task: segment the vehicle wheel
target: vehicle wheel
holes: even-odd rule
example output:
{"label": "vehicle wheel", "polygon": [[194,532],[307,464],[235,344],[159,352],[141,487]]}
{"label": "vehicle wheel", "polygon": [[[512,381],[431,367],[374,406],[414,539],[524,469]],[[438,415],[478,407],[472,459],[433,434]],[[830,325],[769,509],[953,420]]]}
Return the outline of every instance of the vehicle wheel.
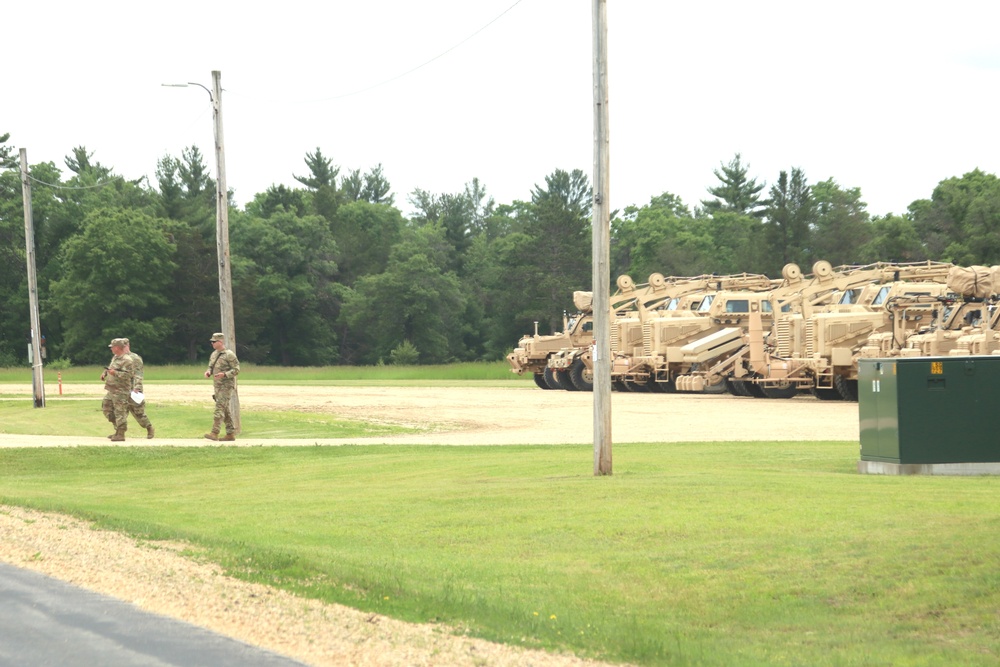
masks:
{"label": "vehicle wheel", "polygon": [[593,391],[593,372],[586,367],[582,360],[576,359],[569,371],[569,378],[572,383],[578,390],[585,391]]}
{"label": "vehicle wheel", "polygon": [[624,382],[629,391],[636,393],[646,393],[650,391],[650,388],[646,384],[634,381],[635,380],[628,380]]}
{"label": "vehicle wheel", "polygon": [[551,389],[545,379],[544,373],[534,373],[533,378],[535,383],[539,388],[547,390]]}
{"label": "vehicle wheel", "polygon": [[757,398],[766,398],[761,385],[757,383],[751,382],[746,382],[745,386],[750,396]]}
{"label": "vehicle wheel", "polygon": [[714,384],[710,385],[706,384],[702,392],[705,394],[722,394],[727,392],[726,378],[723,378]]}
{"label": "vehicle wheel", "polygon": [[834,385],[837,391],[844,400],[851,401],[857,401],[858,397],[857,380],[850,380],[843,376],[837,375],[834,379]]}
{"label": "vehicle wheel", "polygon": [[789,383],[783,383],[779,385],[761,385],[761,390],[765,397],[775,399],[786,399],[791,398],[797,395],[799,391],[796,385]]}
{"label": "vehicle wheel", "polygon": [[727,388],[732,395],[744,397],[752,397],[746,383],[742,380],[728,378],[726,382]]}
{"label": "vehicle wheel", "polygon": [[552,372],[559,385],[559,387],[567,391],[578,391],[578,389],[572,382],[570,376],[570,369],[560,370]]}
{"label": "vehicle wheel", "polygon": [[664,393],[668,391],[663,384],[656,381],[654,376],[651,375],[646,382],[645,386],[647,390],[653,393]]}
{"label": "vehicle wheel", "polygon": [[676,386],[673,380],[667,380],[663,381],[657,381],[656,383],[660,391],[664,393],[676,393]]}
{"label": "vehicle wheel", "polygon": [[835,388],[824,388],[812,387],[810,390],[815,397],[820,400],[842,400],[843,398]]}
{"label": "vehicle wheel", "polygon": [[550,368],[546,368],[544,372],[544,377],[545,381],[550,389],[562,389],[562,387],[557,376],[557,373]]}
{"label": "vehicle wheel", "polygon": [[628,392],[629,389],[622,380],[612,380],[612,390],[620,392]]}

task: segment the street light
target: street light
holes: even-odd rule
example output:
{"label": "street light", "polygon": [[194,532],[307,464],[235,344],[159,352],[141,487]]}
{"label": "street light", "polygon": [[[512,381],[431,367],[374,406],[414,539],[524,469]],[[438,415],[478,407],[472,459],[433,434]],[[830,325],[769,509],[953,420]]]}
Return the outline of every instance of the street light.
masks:
{"label": "street light", "polygon": [[[214,131],[217,178],[216,216],[217,220],[217,249],[219,269],[219,288],[222,332],[225,334],[227,347],[235,351],[236,342],[232,293],[228,225],[228,189],[226,179],[221,100],[221,71],[212,71],[213,81],[213,91],[200,83],[192,82],[181,84],[161,84],[168,87],[180,87],[197,86],[203,88],[209,95],[213,109]],[[238,391],[233,391],[231,409],[237,434],[241,431]]]}

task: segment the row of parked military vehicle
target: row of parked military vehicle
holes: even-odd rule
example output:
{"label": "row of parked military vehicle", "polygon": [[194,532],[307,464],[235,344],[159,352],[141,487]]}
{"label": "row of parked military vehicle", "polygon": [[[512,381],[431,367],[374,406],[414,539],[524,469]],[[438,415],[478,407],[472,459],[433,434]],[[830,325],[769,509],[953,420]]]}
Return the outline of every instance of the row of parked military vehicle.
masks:
{"label": "row of parked military vehicle", "polygon": [[[613,388],[620,391],[731,393],[739,396],[789,398],[808,391],[821,400],[857,400],[858,359],[867,357],[991,354],[998,350],[996,292],[1000,291],[1000,267],[961,267],[945,262],[889,263],[834,267],[820,260],[806,276],[796,264],[785,265],[780,280],[757,274],[666,277],[654,272],[645,284],[637,284],[628,276],[620,276],[610,300],[611,378]],[[564,314],[564,331],[548,335],[525,335],[507,358],[516,374],[532,373],[538,388],[592,391],[594,350],[592,292],[574,292],[575,315]]]}

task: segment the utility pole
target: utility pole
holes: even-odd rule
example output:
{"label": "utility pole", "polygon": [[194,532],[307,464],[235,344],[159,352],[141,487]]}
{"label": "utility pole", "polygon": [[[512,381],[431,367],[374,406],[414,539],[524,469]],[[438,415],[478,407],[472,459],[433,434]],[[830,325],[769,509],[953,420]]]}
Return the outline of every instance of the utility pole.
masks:
{"label": "utility pole", "polygon": [[594,371],[593,385],[594,403],[594,475],[612,475],[610,347],[610,275],[609,258],[610,236],[609,187],[609,164],[607,60],[607,0],[593,0],[593,38],[594,126],[594,178],[592,234],[592,282],[595,344],[593,353]]}
{"label": "utility pole", "polygon": [[36,271],[32,208],[31,207],[31,193],[26,149],[20,148],[20,172],[21,176],[25,229],[26,257],[29,300],[31,335],[30,349],[33,372],[33,386],[34,408],[40,408],[45,407],[45,402],[40,339],[40,329]]}
{"label": "utility pole", "polygon": [[[219,287],[222,330],[226,338],[226,346],[235,352],[236,344],[230,260],[228,221],[228,188],[226,179],[221,98],[221,72],[217,70],[212,72],[213,82],[213,90],[212,94],[215,148],[217,171],[217,249],[219,268]],[[230,407],[237,433],[241,433],[240,407],[237,387],[232,394]]]}

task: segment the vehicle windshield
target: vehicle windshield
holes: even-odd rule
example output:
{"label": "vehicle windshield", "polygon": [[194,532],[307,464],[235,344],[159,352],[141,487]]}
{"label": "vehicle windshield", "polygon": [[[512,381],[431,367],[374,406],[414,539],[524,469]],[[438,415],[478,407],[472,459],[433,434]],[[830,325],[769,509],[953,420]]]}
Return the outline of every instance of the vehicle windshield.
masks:
{"label": "vehicle windshield", "polygon": [[700,312],[709,312],[711,304],[714,299],[714,295],[706,295],[702,300],[699,305],[697,309]]}
{"label": "vehicle windshield", "polygon": [[838,303],[842,305],[847,305],[856,304],[861,292],[861,287],[844,291]]}

